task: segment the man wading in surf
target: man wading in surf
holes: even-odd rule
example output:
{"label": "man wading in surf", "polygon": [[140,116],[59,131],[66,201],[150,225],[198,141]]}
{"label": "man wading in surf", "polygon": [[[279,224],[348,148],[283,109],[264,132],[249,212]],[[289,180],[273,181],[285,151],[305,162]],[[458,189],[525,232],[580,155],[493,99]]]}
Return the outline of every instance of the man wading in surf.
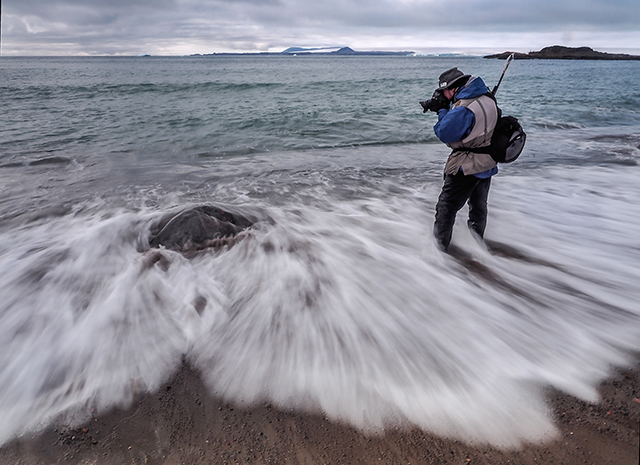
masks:
{"label": "man wading in surf", "polygon": [[455,218],[458,211],[468,202],[469,206],[468,228],[482,239],[485,230],[487,218],[487,201],[492,176],[498,172],[497,164],[489,154],[465,151],[465,149],[489,146],[494,129],[500,112],[492,95],[481,78],[464,74],[455,67],[442,73],[439,77],[439,85],[431,99],[421,103],[425,112],[429,110],[438,113],[438,121],[434,127],[435,135],[449,147],[453,149],[446,162],[443,187],[436,206],[434,234],[439,247],[446,252],[450,244]]}

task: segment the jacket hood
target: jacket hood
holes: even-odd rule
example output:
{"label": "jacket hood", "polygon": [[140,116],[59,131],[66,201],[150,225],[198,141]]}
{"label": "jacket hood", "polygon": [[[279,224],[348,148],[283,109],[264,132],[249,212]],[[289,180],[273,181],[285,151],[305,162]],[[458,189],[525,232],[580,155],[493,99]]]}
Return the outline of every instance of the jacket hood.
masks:
{"label": "jacket hood", "polygon": [[458,91],[455,95],[454,100],[473,98],[475,98],[490,91],[480,77],[471,77],[469,81],[461,88]]}

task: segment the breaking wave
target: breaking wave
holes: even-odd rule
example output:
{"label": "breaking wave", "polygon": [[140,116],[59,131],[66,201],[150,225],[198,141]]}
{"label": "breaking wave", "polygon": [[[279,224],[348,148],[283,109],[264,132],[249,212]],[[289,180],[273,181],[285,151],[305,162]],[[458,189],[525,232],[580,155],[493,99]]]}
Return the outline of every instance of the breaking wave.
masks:
{"label": "breaking wave", "polygon": [[[587,400],[598,400],[595,387],[614,365],[624,365],[639,348],[640,249],[635,232],[640,229],[635,173],[595,173],[587,168],[549,169],[544,178],[534,174],[501,179],[501,194],[492,203],[488,248],[478,243],[462,228],[455,230],[455,244],[469,255],[465,261],[440,253],[431,238],[432,211],[437,189],[405,189],[401,195],[338,197],[332,188],[314,185],[315,202],[297,192],[278,205],[263,199],[251,208],[273,221],[259,223],[245,240],[222,252],[206,252],[191,259],[170,251],[162,251],[163,260],[151,259],[146,251],[150,226],[162,213],[156,210],[90,210],[38,220],[1,233],[0,245],[0,443],[29,430],[37,430],[62,414],[76,422],[117,406],[127,406],[137,394],[155,391],[186,359],[200,371],[212,394],[245,405],[267,400],[281,407],[315,411],[367,431],[381,431],[391,426],[414,425],[434,433],[469,441],[508,446],[553,437],[554,427],[545,407],[544,387],[551,386]],[[528,237],[526,244],[511,244],[513,237]]]}

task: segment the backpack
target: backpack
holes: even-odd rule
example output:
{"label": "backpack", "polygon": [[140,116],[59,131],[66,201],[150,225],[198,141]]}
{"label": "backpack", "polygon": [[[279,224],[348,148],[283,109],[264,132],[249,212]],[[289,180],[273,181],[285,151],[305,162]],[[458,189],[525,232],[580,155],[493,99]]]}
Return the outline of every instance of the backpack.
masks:
{"label": "backpack", "polygon": [[[457,149],[477,153],[488,153],[496,163],[510,163],[516,160],[520,155],[524,147],[526,140],[526,134],[518,121],[518,119],[512,116],[502,116],[502,111],[498,106],[498,119],[489,146],[470,149],[469,148]],[[493,100],[497,104],[497,100],[495,96],[497,85],[492,92],[488,92],[484,94]]]}
{"label": "backpack", "polygon": [[492,136],[490,145],[485,147],[459,149],[475,153],[487,153],[498,163],[510,163],[516,160],[523,150],[526,140],[526,134],[518,121],[518,119],[512,116],[500,116],[497,122]]}
{"label": "backpack", "polygon": [[510,163],[516,160],[523,150],[526,140],[526,134],[518,121],[518,119],[512,116],[502,116],[499,119],[494,130],[488,152],[495,161],[501,163]]}

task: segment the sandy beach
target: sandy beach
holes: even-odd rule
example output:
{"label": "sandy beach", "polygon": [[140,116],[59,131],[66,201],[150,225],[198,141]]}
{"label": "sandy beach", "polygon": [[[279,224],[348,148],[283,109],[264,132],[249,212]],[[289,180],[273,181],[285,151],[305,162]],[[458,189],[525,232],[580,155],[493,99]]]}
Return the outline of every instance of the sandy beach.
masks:
{"label": "sandy beach", "polygon": [[331,422],[319,415],[279,410],[268,403],[248,409],[238,407],[211,396],[201,381],[197,372],[186,365],[157,392],[142,396],[126,411],[119,410],[94,418],[75,428],[56,423],[36,436],[22,437],[0,448],[0,464],[96,464],[100,465],[141,464],[305,464],[554,464],[635,465],[639,463],[640,389],[640,368],[618,370],[600,386],[601,403],[588,403],[555,391],[548,392],[550,414],[555,418],[559,434],[554,441],[542,444],[528,444],[517,450],[502,450],[484,445],[472,445],[440,437],[415,429],[389,431],[383,436],[366,435],[350,427]]}

